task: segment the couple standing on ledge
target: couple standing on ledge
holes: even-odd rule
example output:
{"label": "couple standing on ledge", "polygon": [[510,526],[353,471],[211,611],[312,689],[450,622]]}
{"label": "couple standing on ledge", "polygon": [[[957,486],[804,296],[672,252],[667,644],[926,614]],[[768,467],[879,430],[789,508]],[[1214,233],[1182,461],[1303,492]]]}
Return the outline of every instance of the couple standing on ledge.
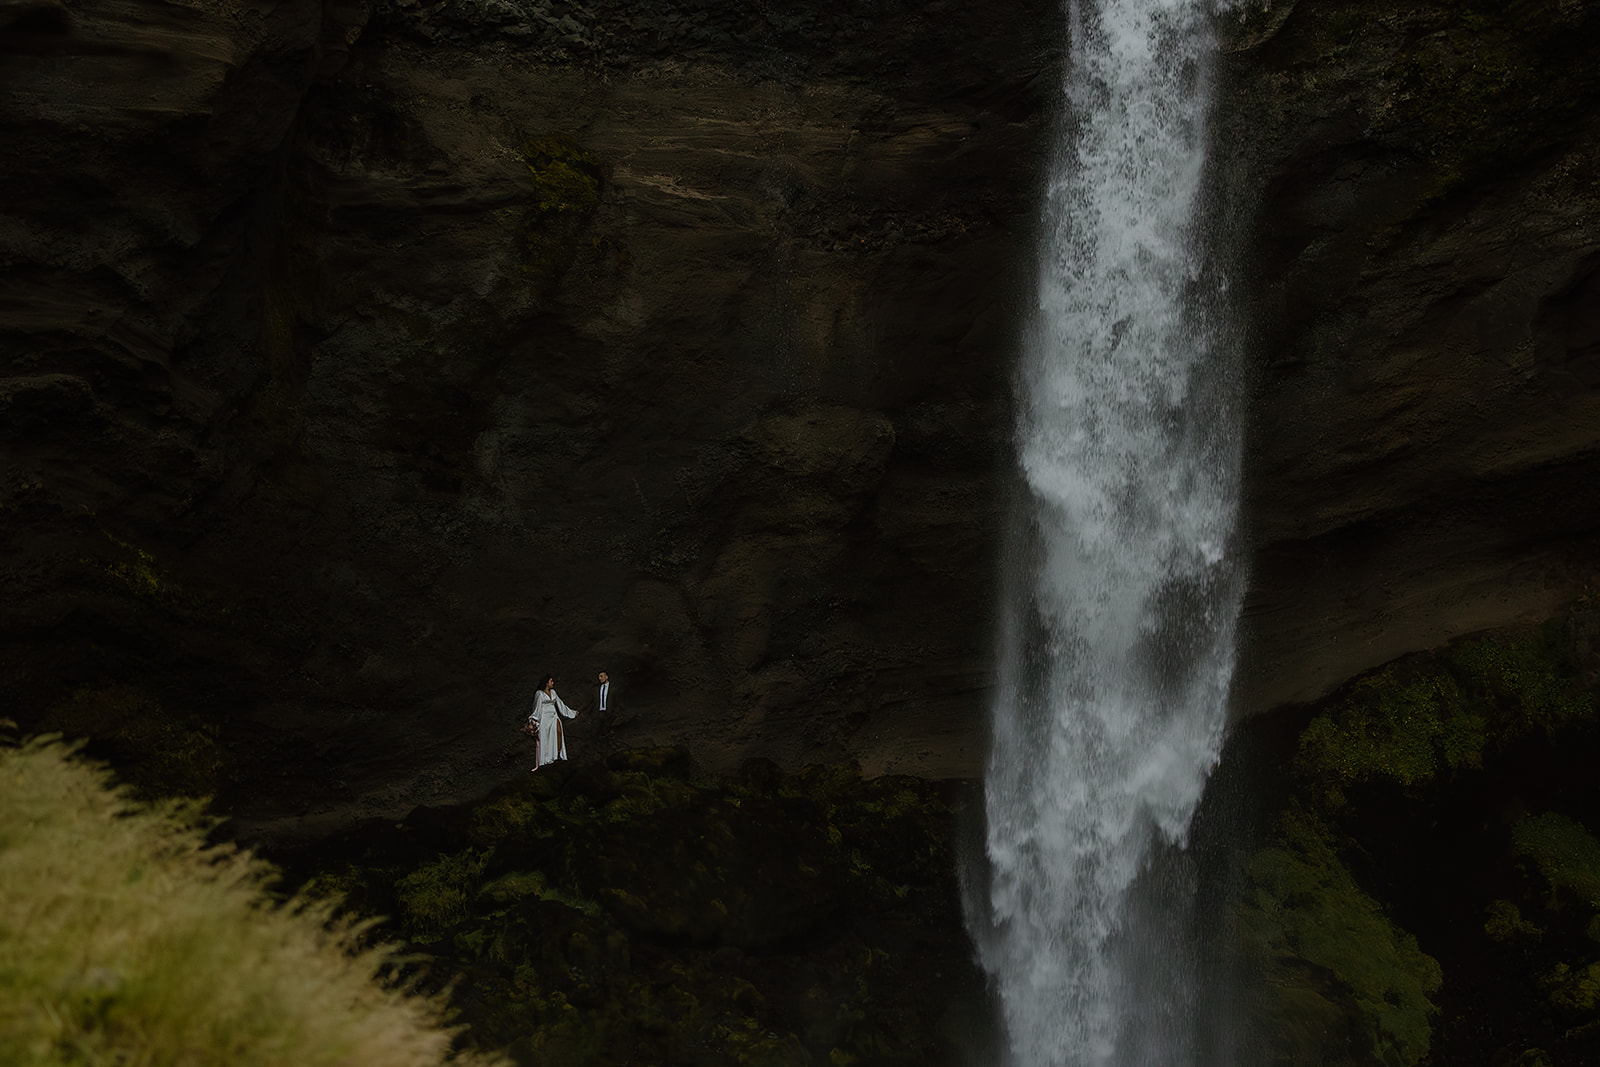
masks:
{"label": "couple standing on ledge", "polygon": [[[534,772],[550,763],[568,758],[565,742],[563,720],[576,718],[578,712],[563,702],[554,689],[555,677],[547,675],[535,696],[533,707],[524,730],[537,739],[536,765],[530,769]],[[603,670],[598,672],[596,710],[605,713],[609,706],[609,674]]]}

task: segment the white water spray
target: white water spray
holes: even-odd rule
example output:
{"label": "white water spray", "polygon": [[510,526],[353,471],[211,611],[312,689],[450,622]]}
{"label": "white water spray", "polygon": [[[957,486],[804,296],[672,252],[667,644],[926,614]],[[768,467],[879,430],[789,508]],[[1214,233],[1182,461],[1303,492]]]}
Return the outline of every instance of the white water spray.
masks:
{"label": "white water spray", "polygon": [[1193,982],[1184,973],[1185,947],[1174,942],[1184,893],[1158,874],[1186,832],[1223,738],[1241,581],[1231,553],[1236,525],[1240,422],[1234,376],[1212,315],[1219,287],[1206,266],[1199,220],[1208,102],[1209,9],[1199,0],[1069,0],[1070,51],[1061,146],[1046,197],[1037,311],[1029,331],[1019,385],[1018,452],[1026,489],[1005,604],[992,756],[987,779],[988,894],[969,910],[983,963],[997,982],[1012,1064],[1037,1065],[1188,1064],[1197,1060]]}

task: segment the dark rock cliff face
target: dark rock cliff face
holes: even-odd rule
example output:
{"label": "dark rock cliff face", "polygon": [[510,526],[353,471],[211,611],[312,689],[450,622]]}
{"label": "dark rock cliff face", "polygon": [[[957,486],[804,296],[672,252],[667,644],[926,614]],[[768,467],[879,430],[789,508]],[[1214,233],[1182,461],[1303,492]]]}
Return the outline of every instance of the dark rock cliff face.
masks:
{"label": "dark rock cliff face", "polygon": [[[537,0],[173,2],[9,0],[0,4],[0,425],[6,462],[0,473],[0,702],[25,726],[88,734],[163,785],[218,792],[253,832],[314,832],[356,816],[475,795],[527,765],[515,727],[541,670],[580,706],[598,667],[618,678],[616,711],[577,720],[573,746],[588,754],[652,743],[689,745],[711,770],[763,755],[786,765],[858,758],[866,771],[968,776],[981,771],[994,568],[1009,442],[1008,382],[1061,33],[1055,3],[551,3]],[[1600,75],[1582,49],[1598,30],[1593,5],[1537,1],[1504,8],[1305,1],[1252,9],[1228,25],[1215,138],[1229,212],[1250,224],[1240,275],[1255,321],[1248,523],[1256,551],[1243,709],[1313,698],[1359,670],[1459,633],[1548,613],[1594,575],[1600,268]]]}
{"label": "dark rock cliff face", "polygon": [[1056,19],[1052,3],[764,5],[287,2],[6,4],[0,410],[5,432],[3,701],[25,725],[94,734],[110,755],[148,764],[160,754],[187,786],[220,791],[248,829],[311,832],[354,815],[478,793],[527,765],[516,729],[541,670],[580,708],[597,667],[618,678],[614,712],[578,719],[572,745],[585,753],[651,742],[686,744],[713,770],[759,754],[788,764],[858,758],[869,772],[971,774],[979,760],[1013,306],[1025,266]]}
{"label": "dark rock cliff face", "polygon": [[1600,38],[1600,11],[1592,4],[1551,2],[1383,5],[1344,0],[1320,0],[1252,8],[1233,25],[1219,133],[1223,153],[1259,215],[1248,277],[1258,324],[1247,515],[1256,555],[1242,702],[1252,710],[1323,695],[1340,680],[1401,654],[1484,628],[1548,617],[1600,574],[1600,495],[1594,492],[1600,437],[1600,77],[1590,42]]}

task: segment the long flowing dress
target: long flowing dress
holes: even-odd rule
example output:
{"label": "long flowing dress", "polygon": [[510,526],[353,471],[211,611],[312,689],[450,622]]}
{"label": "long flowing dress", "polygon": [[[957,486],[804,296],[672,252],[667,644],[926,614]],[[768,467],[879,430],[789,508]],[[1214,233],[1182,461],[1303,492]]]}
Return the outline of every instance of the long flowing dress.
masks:
{"label": "long flowing dress", "polygon": [[537,728],[538,748],[535,770],[557,760],[567,760],[562,720],[576,718],[577,713],[564,703],[553,690],[548,693],[540,689],[535,696],[533,709],[528,721]]}

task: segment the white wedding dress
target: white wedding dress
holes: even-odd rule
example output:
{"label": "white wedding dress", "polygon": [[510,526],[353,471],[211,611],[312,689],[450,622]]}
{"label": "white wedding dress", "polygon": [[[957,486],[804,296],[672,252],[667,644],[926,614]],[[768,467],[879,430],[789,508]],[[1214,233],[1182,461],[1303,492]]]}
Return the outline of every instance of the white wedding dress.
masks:
{"label": "white wedding dress", "polygon": [[564,703],[554,691],[547,693],[541,690],[535,694],[533,710],[528,721],[537,729],[538,747],[537,762],[533,770],[553,762],[567,759],[562,720],[575,718],[577,713]]}

